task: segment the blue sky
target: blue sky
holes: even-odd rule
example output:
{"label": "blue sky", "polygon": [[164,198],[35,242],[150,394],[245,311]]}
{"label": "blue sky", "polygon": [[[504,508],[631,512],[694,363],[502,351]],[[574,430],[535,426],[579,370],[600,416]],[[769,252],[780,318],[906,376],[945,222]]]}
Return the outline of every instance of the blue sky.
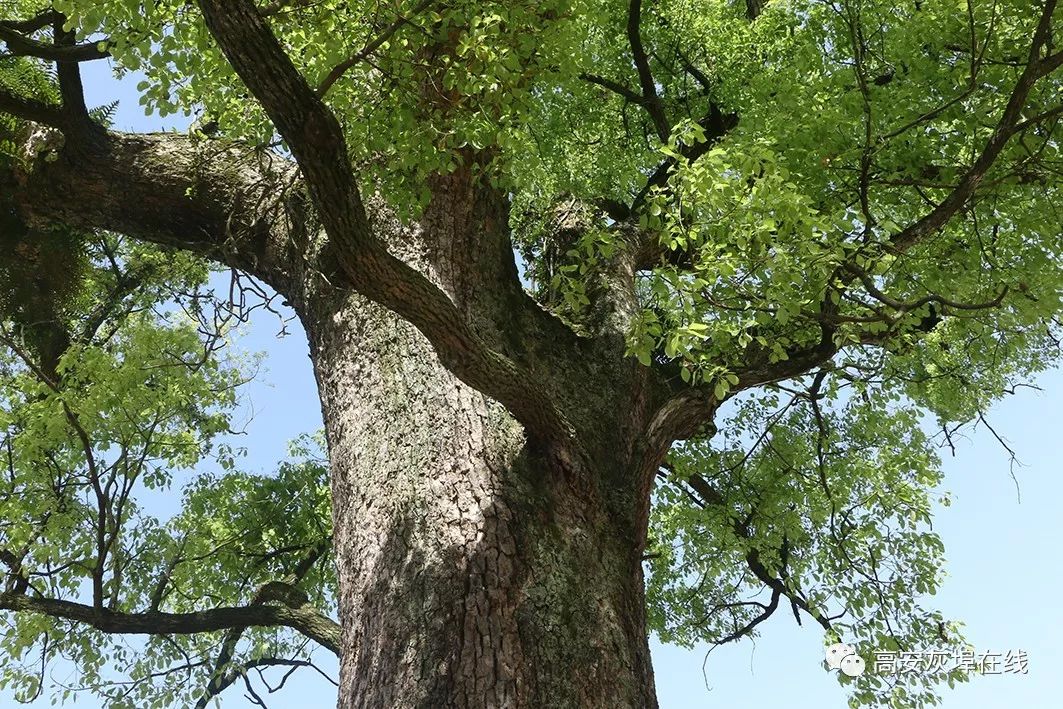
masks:
{"label": "blue sky", "polygon": [[[939,511],[934,525],[945,541],[949,575],[935,603],[947,617],[965,620],[967,637],[978,651],[1025,650],[1029,657],[1029,674],[980,677],[944,695],[944,709],[987,709],[1055,706],[1063,688],[1058,630],[1063,629],[1063,608],[1057,593],[1063,586],[1063,513],[1063,485],[1058,452],[1063,396],[1063,373],[1047,372],[1037,383],[1043,391],[1023,389],[991,411],[990,421],[1018,452],[1025,465],[1015,470],[1021,492],[1021,503],[1009,473],[1008,456],[987,430],[979,429],[958,444],[955,457],[945,458],[946,488],[953,492],[953,506]],[[653,643],[658,694],[663,709],[776,706],[791,709],[828,709],[846,707],[846,696],[836,679],[822,667],[822,635],[813,627],[798,628],[791,615],[779,613],[763,626],[762,638],[719,649],[706,658],[706,647],[689,650]],[[299,434],[320,428],[320,414],[306,342],[295,322],[288,337],[277,339],[278,320],[260,312],[236,346],[268,355],[261,376],[246,388],[243,413],[247,435],[238,441],[250,451],[243,464],[248,471],[267,473],[286,453],[286,442]],[[164,121],[143,116],[135,94],[136,76],[115,83],[104,64],[98,63],[85,71],[90,106],[121,99],[114,128],[143,131],[186,124],[181,118]],[[294,681],[273,699],[271,707],[328,707],[335,701],[332,685],[309,678]],[[251,707],[234,686],[221,705],[226,709]],[[9,696],[0,692],[0,708],[14,704]],[[76,706],[96,707],[88,697],[81,697]],[[41,707],[51,704],[47,695],[37,702]]]}

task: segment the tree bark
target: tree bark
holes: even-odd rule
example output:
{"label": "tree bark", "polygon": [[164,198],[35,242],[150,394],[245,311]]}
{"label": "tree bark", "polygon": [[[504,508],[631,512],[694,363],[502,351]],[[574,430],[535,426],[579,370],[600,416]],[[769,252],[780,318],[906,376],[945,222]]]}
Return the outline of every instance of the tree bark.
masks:
{"label": "tree bark", "polygon": [[339,707],[656,707],[646,634],[640,553],[622,521],[615,520],[600,496],[528,443],[519,424],[503,409],[443,370],[427,341],[412,326],[356,296],[331,318],[311,326],[312,356],[321,392],[333,470],[333,509],[343,635]]}
{"label": "tree bark", "polygon": [[278,288],[294,305],[308,332],[330,448],[341,632],[341,707],[656,707],[646,631],[642,571],[650,479],[669,439],[645,443],[662,407],[649,371],[625,356],[621,334],[582,338],[531,300],[520,288],[509,242],[505,196],[476,183],[468,172],[435,178],[432,202],[417,224],[400,224],[376,198],[368,200],[371,225],[398,260],[428,280],[475,331],[477,339],[521,368],[528,392],[550,399],[571,423],[574,437],[553,438],[517,419],[512,410],[469,385],[420,328],[351,286],[286,166],[237,161],[228,149],[175,136],[128,136],[98,133],[91,142],[56,147],[57,156],[3,181],[23,213],[35,223],[111,229],[170,247],[188,249],[256,274]]}
{"label": "tree bark", "polygon": [[[632,368],[615,355],[614,370],[596,359],[596,374],[571,364],[571,333],[528,301],[519,287],[509,241],[505,198],[461,172],[434,180],[432,202],[416,225],[402,225],[375,208],[374,228],[403,260],[426,275],[493,346],[537,370],[539,387],[569,401],[567,411],[580,426],[580,452],[559,451],[556,442],[536,438],[504,407],[467,385],[445,366],[428,339],[415,326],[357,293],[330,289],[309,273],[294,300],[308,331],[330,450],[342,638],[339,707],[656,707],[647,640],[641,560],[645,530],[637,484],[630,484],[637,448],[620,441],[645,411],[629,387],[594,387],[591,378],[609,377],[629,385]],[[555,327],[552,348],[533,349]]]}
{"label": "tree bark", "polygon": [[[7,136],[22,146],[17,159],[0,161],[0,203],[31,228],[110,229],[134,238],[200,254],[264,279],[293,303],[309,334],[330,449],[341,633],[303,606],[220,609],[191,614],[116,614],[97,607],[29,598],[25,587],[0,595],[0,608],[64,617],[110,632],[175,633],[277,624],[296,628],[341,653],[340,707],[656,707],[647,641],[641,564],[653,476],[671,442],[703,433],[721,403],[715,383],[687,386],[673,363],[655,361],[643,367],[626,355],[625,339],[637,310],[636,273],[662,261],[657,233],[637,229],[634,218],[652,186],[665,186],[676,162],[663,161],[630,206],[607,205],[620,248],[601,263],[584,263],[592,302],[578,332],[538,307],[519,286],[507,232],[506,195],[484,188],[465,170],[430,178],[430,207],[417,224],[397,224],[352,165],[342,123],[302,75],[254,0],[198,0],[206,26],[233,68],[282,136],[293,158],[185,135],[118,135],[93,124],[86,111],[75,61],[101,52],[95,45],[47,47],[27,36],[44,25],[9,25],[4,42],[16,54],[56,59],[59,106],[0,86],[0,111],[23,118],[26,135]],[[1013,137],[1058,112],[1051,109],[1021,120],[1036,83],[1063,65],[1063,52],[1052,50],[1051,22],[1057,1],[1046,0],[1020,77],[987,143],[939,205],[891,237],[891,253],[905,252],[937,232],[963,209]],[[818,308],[793,321],[820,322],[821,340],[788,351],[781,361],[755,342],[744,349],[731,393],[800,375],[829,360],[839,348],[837,307],[826,296]],[[640,32],[641,1],[628,3],[627,37],[641,92],[590,74],[581,75],[646,110],[661,141],[672,131]],[[683,153],[692,162],[739,120],[714,106],[699,123],[711,139]],[[852,263],[843,263],[830,281],[835,295],[861,280]],[[756,19],[766,2],[746,0],[747,16]],[[16,575],[21,561],[5,561]]]}

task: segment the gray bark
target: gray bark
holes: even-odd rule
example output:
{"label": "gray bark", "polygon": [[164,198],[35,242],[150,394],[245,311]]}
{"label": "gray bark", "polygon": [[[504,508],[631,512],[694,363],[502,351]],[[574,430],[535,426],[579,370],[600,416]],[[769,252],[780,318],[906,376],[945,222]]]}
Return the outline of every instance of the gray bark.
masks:
{"label": "gray bark", "polygon": [[[108,133],[88,120],[73,63],[57,72],[63,103],[56,106],[0,87],[0,110],[52,128],[26,140],[26,158],[0,170],[0,203],[11,204],[30,227],[54,224],[115,231],[174,248],[188,249],[261,277],[293,302],[309,333],[332,461],[342,634],[340,707],[655,707],[645,625],[641,563],[653,475],[671,442],[703,431],[721,404],[712,386],[685,386],[668,362],[642,367],[625,355],[624,336],[636,305],[634,274],[662,259],[654,234],[638,234],[627,207],[612,218],[619,236],[631,239],[588,280],[596,295],[583,337],[540,308],[519,288],[506,229],[505,196],[478,185],[467,171],[432,179],[432,205],[416,225],[399,225],[377,199],[363,199],[339,121],[295,67],[253,0],[198,0],[209,32],[290,148],[296,164],[223,143],[176,136],[131,136]],[[1026,65],[987,144],[950,194],[934,210],[891,237],[894,251],[905,251],[939,230],[964,206],[1013,136],[1039,119],[1019,120],[1037,81],[1063,65],[1063,52],[1049,53],[1053,0],[1042,11]],[[805,373],[836,353],[836,310],[828,298],[820,308],[821,341],[789,352],[781,362],[750,345],[733,392]],[[628,36],[642,91],[636,95],[663,140],[669,130],[639,31],[641,2],[629,3]],[[189,618],[122,617],[122,627],[141,633]],[[214,629],[256,622],[245,613],[192,619]],[[55,614],[111,627],[115,618],[64,606]],[[701,124],[718,138],[737,118],[714,109]],[[666,183],[672,163],[664,162],[647,185]],[[845,286],[858,278],[851,264],[837,272]],[[765,3],[747,0],[748,16],[756,17]],[[0,604],[26,604],[22,595],[0,599]]]}
{"label": "gray bark", "polygon": [[333,469],[333,509],[343,631],[340,707],[655,707],[645,627],[639,545],[610,514],[598,491],[587,490],[527,441],[520,426],[502,409],[443,369],[425,339],[408,324],[355,296],[330,319],[312,327],[313,359],[321,391]]}
{"label": "gray bark", "polygon": [[[340,707],[653,707],[655,703],[645,624],[641,567],[650,480],[670,439],[661,428],[667,417],[650,370],[623,356],[623,338],[617,333],[582,338],[526,296],[515,276],[505,196],[477,184],[467,171],[434,179],[432,203],[417,224],[399,224],[379,198],[368,199],[371,228],[397,258],[441,293],[484,345],[521,368],[523,380],[569,420],[572,434],[556,439],[518,419],[510,408],[470,386],[438,352],[445,335],[431,340],[416,326],[352,287],[295,174],[284,161],[249,159],[220,144],[177,136],[127,136],[98,132],[72,149],[59,141],[3,182],[29,222],[115,230],[166,246],[191,250],[258,275],[286,295],[300,314],[310,337],[332,461],[342,637]],[[629,267],[602,278],[631,279]],[[612,309],[615,320],[627,306]]]}
{"label": "gray bark", "polygon": [[[627,389],[594,389],[606,367],[596,370],[568,361],[571,334],[517,290],[504,198],[459,174],[435,181],[433,201],[418,224],[403,227],[377,208],[374,227],[404,260],[429,275],[492,345],[525,362],[537,362],[541,388],[584,403],[572,417],[584,431],[581,455],[558,453],[557,448],[533,437],[506,409],[469,386],[444,367],[430,342],[413,325],[355,293],[330,291],[310,274],[297,301],[311,340],[311,354],[321,394],[333,470],[333,510],[343,632],[340,707],[655,707],[645,623],[641,554],[644,532],[635,484],[611,489],[604,483],[630,479],[636,448],[617,439],[643,413]],[[514,328],[525,337],[506,341]],[[634,373],[615,357],[613,366]]]}

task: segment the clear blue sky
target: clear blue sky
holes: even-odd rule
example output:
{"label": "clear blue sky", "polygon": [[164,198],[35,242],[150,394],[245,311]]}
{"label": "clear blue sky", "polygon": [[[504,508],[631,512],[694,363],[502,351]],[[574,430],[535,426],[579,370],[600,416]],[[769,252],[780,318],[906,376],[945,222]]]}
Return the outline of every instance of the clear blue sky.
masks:
{"label": "clear blue sky", "polygon": [[[1058,452],[1063,402],[1063,374],[1057,371],[1040,378],[1041,392],[1024,389],[991,411],[990,421],[1007,438],[1026,466],[1016,470],[1022,495],[1019,503],[1005,453],[985,429],[958,444],[956,457],[945,459],[946,488],[953,492],[954,505],[938,512],[935,525],[946,545],[949,576],[936,602],[946,617],[965,619],[967,637],[979,651],[1025,650],[1029,656],[1029,674],[980,677],[944,695],[944,709],[1038,708],[1056,706],[1063,695],[1063,653],[1060,649],[1063,611],[1058,594],[1063,585],[1063,513],[1063,485]],[[842,709],[847,697],[835,678],[822,668],[822,637],[814,627],[797,628],[791,615],[780,613],[765,624],[762,638],[719,649],[706,659],[706,647],[689,650],[653,643],[658,692],[662,709],[771,706],[789,709]],[[277,320],[261,313],[237,345],[246,350],[267,352],[266,369],[245,391],[245,415],[253,415],[240,442],[250,450],[244,465],[250,471],[267,473],[286,452],[286,442],[298,434],[320,428],[320,414],[306,343],[297,325],[285,339],[276,339]],[[137,76],[115,83],[102,63],[85,72],[90,105],[122,100],[115,122],[116,129],[144,131],[185,124],[182,120],[162,122],[142,115],[134,90]],[[335,700],[332,686],[308,676],[272,698],[274,709],[330,707]],[[252,707],[233,686],[221,705],[226,709]],[[14,706],[9,695],[0,693],[0,707]],[[93,709],[96,705],[83,696],[76,705]],[[50,705],[46,695],[37,704]]]}

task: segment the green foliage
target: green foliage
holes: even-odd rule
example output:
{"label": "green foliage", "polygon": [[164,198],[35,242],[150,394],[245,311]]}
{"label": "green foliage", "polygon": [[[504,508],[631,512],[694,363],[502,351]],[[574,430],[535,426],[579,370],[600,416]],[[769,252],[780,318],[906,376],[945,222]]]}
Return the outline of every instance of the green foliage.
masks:
{"label": "green foliage", "polygon": [[[980,156],[1024,69],[1041,6],[1028,0],[772,0],[752,22],[738,0],[657,0],[643,4],[639,33],[653,77],[654,101],[640,85],[627,32],[629,3],[616,0],[404,3],[402,25],[330,84],[333,68],[359,55],[396,18],[373,1],[282,3],[268,21],[295,63],[340,119],[359,180],[409,217],[426,204],[430,177],[472,166],[510,195],[513,232],[539,299],[578,328],[599,294],[601,267],[635,234],[657,250],[636,273],[638,304],[626,331],[629,354],[684,386],[697,386],[731,408],[719,436],[693,439],[674,449],[654,502],[649,590],[651,624],[667,640],[723,642],[753,632],[773,592],[833,637],[876,649],[958,645],[958,629],[929,606],[941,576],[942,544],[929,527],[933,504],[945,501],[935,449],[959,426],[981,420],[992,403],[1058,360],[1061,299],[1060,130],[1051,113],[1063,100],[1059,71],[1036,82],[1020,118],[1023,124],[943,228],[909,244],[896,239],[950,196]],[[90,454],[106,467],[140,461],[117,478],[137,488],[165,488],[175,470],[200,464],[226,426],[238,373],[212,356],[197,358],[201,340],[188,323],[150,308],[203,280],[201,264],[123,243],[122,268],[148,276],[129,307],[115,312],[87,339],[72,338],[56,370],[64,385],[56,392],[6,351],[1,417],[16,474],[4,498],[3,548],[31,547],[24,563],[39,570],[57,558],[79,560],[48,576],[57,590],[74,595],[92,567],[84,494]],[[255,585],[289,572],[290,558],[247,569],[246,558],[304,546],[327,535],[324,468],[313,460],[281,466],[276,477],[256,478],[231,471],[190,484],[182,514],[167,522],[145,520],[131,502],[116,519],[116,556],[129,556],[117,602],[133,607],[151,595],[152,580],[177,552],[209,562],[175,567],[176,584],[195,595],[245,601]],[[223,136],[283,150],[270,123],[212,42],[194,3],[177,0],[55,0],[82,41],[105,37],[119,71],[142,71],[141,104],[161,117],[180,111],[218,122]],[[43,313],[70,336],[119,284],[100,250],[68,234],[46,234],[36,261],[19,250],[26,228],[7,210],[1,243],[23,260],[0,263],[0,281],[28,283],[83,266],[85,274],[49,306],[9,287],[4,314],[34,355],[26,312]],[[99,678],[103,646],[119,664],[129,655],[94,633],[74,633],[39,618],[20,616],[4,637],[4,649],[20,657],[42,638],[76,658],[87,678]],[[934,683],[964,680],[958,675],[891,687],[870,673],[852,683],[852,704],[920,707],[934,702]],[[743,393],[750,371],[770,368],[818,347],[837,350],[822,368]],[[0,85],[55,99],[52,81],[30,60],[4,61]],[[152,640],[138,678],[178,660],[179,651],[206,653],[216,636],[186,641]],[[11,160],[19,125],[0,117],[0,153]],[[304,580],[327,608],[330,573],[318,570]],[[259,632],[243,656],[252,658],[263,641],[291,652],[290,640]],[[4,681],[34,692],[33,674],[10,668]],[[177,698],[187,691],[168,675],[161,680]],[[37,6],[19,2],[12,12],[29,17]]]}
{"label": "green foliage", "polygon": [[[930,525],[934,504],[949,504],[942,492],[936,441],[925,433],[921,413],[894,390],[837,377],[821,378],[820,388],[743,397],[736,401],[718,439],[688,443],[672,452],[669,477],[659,489],[651,533],[658,555],[650,561],[650,621],[665,640],[691,646],[695,642],[723,643],[732,640],[765,612],[774,583],[786,585],[779,602],[825,629],[828,642],[850,641],[866,652],[869,666],[873,665],[872,651],[933,647],[947,650],[964,647],[957,626],[926,605],[941,581],[944,547]],[[960,672],[946,676],[906,675],[898,685],[871,672],[855,680],[854,702],[916,707],[933,702],[936,682],[966,680]],[[690,476],[701,477],[701,485],[687,486]]]}
{"label": "green foliage", "polygon": [[[52,66],[26,57],[9,57],[0,63],[0,89],[48,103],[54,103],[59,99]],[[27,121],[5,113],[0,113],[0,167],[22,162],[25,158],[21,153],[21,141],[27,129]]]}
{"label": "green foliage", "polygon": [[[335,580],[327,556],[330,525],[327,469],[318,439],[302,439],[272,476],[251,475],[236,470],[239,454],[226,439],[246,364],[218,349],[228,331],[210,332],[204,324],[216,322],[215,304],[201,292],[209,272],[201,261],[106,235],[80,238],[85,266],[61,313],[21,310],[0,319],[0,432],[5,472],[0,494],[0,547],[4,552],[6,593],[22,584],[49,597],[81,602],[92,595],[98,575],[101,606],[116,613],[202,611],[204,598],[224,607],[250,604],[263,584],[280,581],[298,585],[325,613],[333,608]],[[0,631],[0,650],[8,659],[0,673],[0,684],[25,701],[46,689],[62,700],[89,690],[112,708],[192,706],[209,683],[222,633],[155,637],[139,642],[91,630],[81,624],[20,612],[9,617]],[[239,636],[229,667],[263,658],[308,658],[305,638],[286,630],[251,629]],[[43,365],[22,323],[36,318],[40,329],[61,332],[64,345],[52,372]],[[72,662],[79,676],[75,684],[43,688],[41,669],[60,657]],[[175,487],[184,487],[183,500],[168,519],[144,512],[145,506],[165,510]],[[24,259],[3,262],[9,268],[34,266]],[[315,562],[302,572],[298,567],[311,553]]]}
{"label": "green foliage", "polygon": [[[432,4],[425,11],[411,16],[405,27],[377,48],[370,61],[357,62],[327,93],[327,103],[342,112],[353,159],[368,184],[380,183],[399,206],[413,211],[425,202],[424,180],[432,173],[452,171],[464,163],[468,149],[504,147],[513,139],[513,118],[529,110],[538,88],[533,80],[573,48],[575,27],[556,22],[567,2],[452,2]],[[113,38],[107,48],[124,69],[142,71],[148,77],[140,85],[145,111],[160,115],[196,111],[219,123],[227,134],[264,145],[275,142],[273,127],[220,54],[197,14],[183,1],[99,3],[65,0],[54,3],[84,38],[102,33]],[[379,15],[376,3],[331,1],[311,3],[297,11],[278,12],[272,19],[274,28],[312,85],[319,85],[335,66],[361,50],[392,18]]]}

